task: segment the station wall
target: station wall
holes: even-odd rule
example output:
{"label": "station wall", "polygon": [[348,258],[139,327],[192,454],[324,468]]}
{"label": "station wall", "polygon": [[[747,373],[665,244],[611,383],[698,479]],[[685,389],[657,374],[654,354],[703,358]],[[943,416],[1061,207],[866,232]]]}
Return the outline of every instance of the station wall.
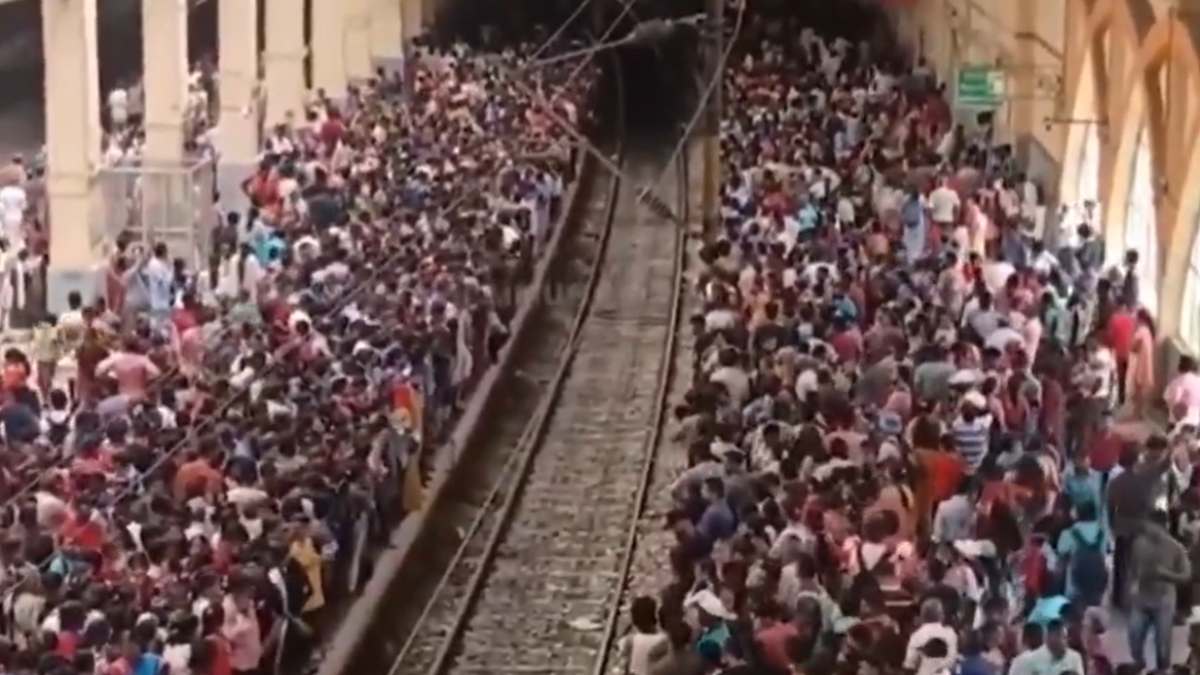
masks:
{"label": "station wall", "polygon": [[1118,264],[1127,249],[1139,250],[1143,303],[1156,315],[1160,335],[1177,351],[1200,353],[1200,142],[1200,0],[909,0],[892,2],[892,17],[900,35],[916,56],[926,58],[952,89],[959,66],[986,65],[1006,71],[1008,99],[996,111],[1000,142],[1010,141],[1046,189],[1060,234],[1068,238],[1079,222],[1090,219],[1104,232],[1108,263]]}

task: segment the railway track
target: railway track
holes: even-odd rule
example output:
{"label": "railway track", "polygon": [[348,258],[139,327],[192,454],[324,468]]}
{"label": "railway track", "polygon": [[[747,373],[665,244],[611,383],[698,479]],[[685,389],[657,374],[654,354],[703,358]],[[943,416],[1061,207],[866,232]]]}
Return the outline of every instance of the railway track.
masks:
{"label": "railway track", "polygon": [[[596,257],[571,330],[551,378],[546,382],[537,409],[527,416],[515,451],[492,476],[492,490],[474,503],[475,515],[450,560],[434,568],[445,572],[429,592],[428,583],[412,591],[428,596],[416,621],[406,622],[403,642],[388,670],[389,675],[441,675],[447,673],[599,673],[608,656],[658,438],[677,324],[685,233],[638,204],[635,193],[609,176],[606,211]],[[626,173],[639,185],[660,174],[662,158],[626,158]],[[680,162],[673,196],[686,205],[686,171]]]}
{"label": "railway track", "polygon": [[[411,651],[410,637],[416,635],[418,625],[447,622],[447,613],[453,611],[452,599],[443,589],[467,583],[461,576],[469,563],[462,560],[478,556],[484,533],[504,496],[503,489],[526,445],[529,426],[556,378],[561,356],[571,343],[576,321],[588,293],[589,273],[600,256],[613,196],[608,174],[585,169],[578,197],[577,215],[568,223],[561,249],[551,269],[550,279],[524,338],[515,347],[513,367],[497,391],[468,447],[462,448],[454,478],[430,506],[429,523],[413,546],[419,552],[403,565],[386,593],[387,599],[345,673],[387,673],[400,654]],[[442,572],[457,568],[458,575],[448,578]]]}

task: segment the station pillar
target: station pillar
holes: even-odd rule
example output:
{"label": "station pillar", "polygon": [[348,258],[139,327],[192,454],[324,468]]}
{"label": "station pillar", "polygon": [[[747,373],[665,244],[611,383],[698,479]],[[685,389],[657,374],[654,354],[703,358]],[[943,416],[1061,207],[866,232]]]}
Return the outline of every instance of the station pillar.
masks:
{"label": "station pillar", "polygon": [[424,11],[423,4],[423,0],[402,0],[402,35],[405,43],[420,35],[423,31],[423,18]]}
{"label": "station pillar", "polygon": [[330,97],[341,97],[345,91],[347,83],[347,51],[349,0],[312,0],[310,7],[311,11],[311,24],[314,28],[311,37],[313,87],[324,91]]}
{"label": "station pillar", "polygon": [[372,64],[371,25],[371,5],[375,0],[340,0],[345,7],[346,45],[346,75],[350,81],[362,81],[371,77],[373,72]]}
{"label": "station pillar", "polygon": [[99,165],[102,136],[97,51],[97,0],[41,0],[45,72],[48,222],[49,230],[49,257],[47,307],[53,313],[66,309],[68,293],[79,292],[87,303],[98,289],[93,229],[104,224],[93,221],[94,170]]}
{"label": "station pillar", "polygon": [[306,88],[305,61],[307,50],[304,38],[304,0],[266,0],[266,41],[264,57],[267,107],[266,124],[271,126],[286,122],[297,123],[302,122]]}
{"label": "station pillar", "polygon": [[184,125],[188,101],[188,0],[142,0],[143,39],[143,67],[145,86],[145,141],[144,161],[149,164],[162,164],[177,165],[183,161]]}
{"label": "station pillar", "polygon": [[422,17],[421,29],[423,30],[432,26],[436,19],[439,0],[420,0],[422,7]]}
{"label": "station pillar", "polygon": [[370,0],[369,14],[370,28],[370,48],[372,58],[375,64],[389,70],[399,70],[403,65],[403,13],[401,0]]}
{"label": "station pillar", "polygon": [[221,157],[217,178],[222,207],[227,210],[243,210],[250,205],[239,186],[253,172],[260,145],[260,99],[258,95],[258,67],[259,59],[258,34],[258,3],[244,0],[221,0],[218,8],[219,92],[221,115],[216,137]]}

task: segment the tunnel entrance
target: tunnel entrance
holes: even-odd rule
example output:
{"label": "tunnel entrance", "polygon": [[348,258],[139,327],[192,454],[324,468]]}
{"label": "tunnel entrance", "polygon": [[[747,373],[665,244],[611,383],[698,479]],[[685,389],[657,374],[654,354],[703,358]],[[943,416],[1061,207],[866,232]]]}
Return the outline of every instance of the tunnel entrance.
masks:
{"label": "tunnel entrance", "polygon": [[[617,121],[618,81],[624,88],[625,120],[629,134],[641,138],[674,139],[695,112],[703,72],[702,49],[696,29],[681,27],[665,40],[651,46],[618,48],[595,54],[603,74],[592,105],[598,125],[595,131],[603,138],[611,138]],[[540,45],[575,14],[581,0],[560,0],[549,2],[481,3],[476,0],[446,0],[439,11],[439,23],[430,39],[443,45],[459,40],[495,48],[521,41]],[[686,16],[704,12],[704,0],[637,0],[627,12],[625,3],[609,0],[590,0],[590,5],[576,16],[555,43],[562,46],[572,40],[582,45],[593,44],[607,32],[606,43],[626,36],[641,22],[654,19]]]}

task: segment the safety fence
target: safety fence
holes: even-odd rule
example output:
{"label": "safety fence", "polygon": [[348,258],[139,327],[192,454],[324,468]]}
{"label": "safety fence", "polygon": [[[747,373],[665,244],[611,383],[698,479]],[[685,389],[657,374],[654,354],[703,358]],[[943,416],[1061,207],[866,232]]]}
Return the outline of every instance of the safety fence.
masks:
{"label": "safety fence", "polygon": [[182,259],[194,270],[207,263],[210,252],[210,231],[218,216],[214,202],[216,174],[214,161],[210,158],[196,158],[174,166],[156,166],[152,165],[105,167],[98,171],[95,178],[91,239],[93,250],[102,250],[122,237],[148,246],[161,242],[166,244],[172,257]]}

